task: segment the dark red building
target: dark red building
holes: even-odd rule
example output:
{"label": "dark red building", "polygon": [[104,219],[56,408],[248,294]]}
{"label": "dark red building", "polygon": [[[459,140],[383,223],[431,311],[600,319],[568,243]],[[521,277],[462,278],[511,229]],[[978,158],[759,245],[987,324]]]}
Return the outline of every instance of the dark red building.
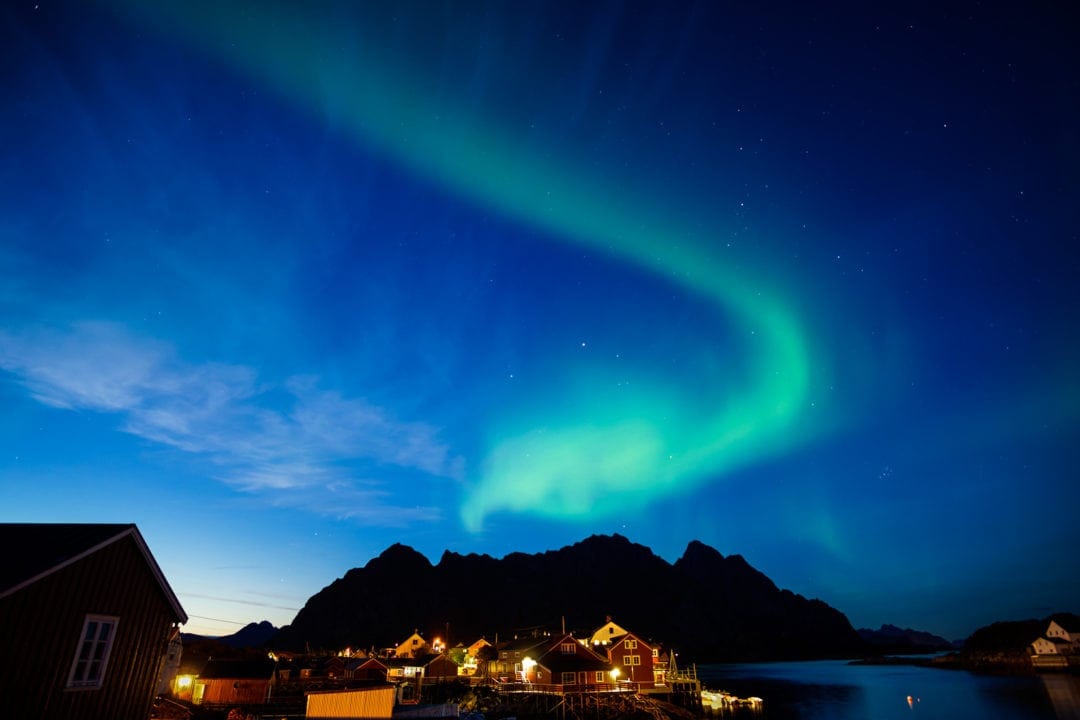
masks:
{"label": "dark red building", "polygon": [[0,717],[45,720],[147,720],[172,630],[188,620],[135,524],[0,524],[0,544],[4,553],[0,571]]}
{"label": "dark red building", "polygon": [[641,688],[649,689],[654,687],[654,661],[655,655],[651,645],[632,633],[627,633],[614,639],[606,647],[608,658],[613,667],[618,670],[618,681],[623,682],[630,682]]}

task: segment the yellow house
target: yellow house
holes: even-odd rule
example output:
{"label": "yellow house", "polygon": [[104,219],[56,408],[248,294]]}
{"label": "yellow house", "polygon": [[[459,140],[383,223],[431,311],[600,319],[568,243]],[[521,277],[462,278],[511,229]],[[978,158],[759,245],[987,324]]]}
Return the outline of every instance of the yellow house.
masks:
{"label": "yellow house", "polygon": [[612,617],[608,616],[605,624],[596,630],[591,637],[588,644],[592,647],[609,645],[613,640],[622,636],[626,635],[628,631],[612,621]]}
{"label": "yellow house", "polygon": [[393,656],[400,658],[411,658],[428,653],[430,649],[426,640],[415,630],[412,635],[397,645],[394,649]]}

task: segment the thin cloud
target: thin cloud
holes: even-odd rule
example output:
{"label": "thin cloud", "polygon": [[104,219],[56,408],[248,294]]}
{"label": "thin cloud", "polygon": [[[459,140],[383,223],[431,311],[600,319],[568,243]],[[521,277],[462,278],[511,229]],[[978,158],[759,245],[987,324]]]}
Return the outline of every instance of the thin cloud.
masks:
{"label": "thin cloud", "polygon": [[207,599],[222,602],[226,602],[255,607],[259,607],[291,611],[295,612],[299,610],[298,607],[278,605],[251,600],[196,593],[185,592],[183,595],[188,598]]}
{"label": "thin cloud", "polygon": [[438,477],[461,478],[463,462],[441,441],[436,427],[420,422],[402,422],[370,402],[319,389],[312,378],[293,378],[283,384],[289,403],[284,409],[269,405],[272,386],[261,384],[251,367],[218,363],[191,365],[181,362],[169,344],[136,337],[112,323],[82,323],[66,331],[41,329],[21,334],[0,332],[0,368],[16,376],[37,401],[54,407],[114,414],[120,418],[122,431],[208,460],[221,468],[218,479],[242,491],[260,494],[276,505],[296,506],[369,524],[402,525],[439,516],[435,508],[394,506],[392,496],[369,479],[354,478],[342,465],[357,462],[399,467]]}

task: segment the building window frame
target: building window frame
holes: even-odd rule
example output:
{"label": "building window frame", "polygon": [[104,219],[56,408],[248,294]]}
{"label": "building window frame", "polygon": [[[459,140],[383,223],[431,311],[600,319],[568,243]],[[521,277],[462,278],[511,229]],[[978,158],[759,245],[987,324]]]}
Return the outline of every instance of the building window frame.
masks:
{"label": "building window frame", "polygon": [[67,680],[66,688],[85,690],[100,689],[103,685],[120,618],[116,616],[93,614],[87,614],[84,619]]}
{"label": "building window frame", "polygon": [[628,639],[625,643],[625,648],[629,650],[637,649],[637,641],[633,639]]}

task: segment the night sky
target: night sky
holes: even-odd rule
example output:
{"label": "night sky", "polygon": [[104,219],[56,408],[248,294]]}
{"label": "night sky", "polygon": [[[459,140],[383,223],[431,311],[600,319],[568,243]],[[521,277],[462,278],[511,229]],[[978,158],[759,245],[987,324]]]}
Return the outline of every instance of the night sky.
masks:
{"label": "night sky", "polygon": [[895,623],[960,638],[988,622],[1080,610],[1080,441],[1080,26],[1068,3],[1015,3],[1010,11],[969,3],[903,3],[627,2],[168,3],[11,1],[0,7],[0,521],[137,523],[191,618],[188,631],[226,635],[252,620],[287,624],[312,593],[399,541],[437,561],[443,552],[539,552],[615,531],[674,562],[693,538],[745,558],[779,585],[842,609],[856,627]]}

